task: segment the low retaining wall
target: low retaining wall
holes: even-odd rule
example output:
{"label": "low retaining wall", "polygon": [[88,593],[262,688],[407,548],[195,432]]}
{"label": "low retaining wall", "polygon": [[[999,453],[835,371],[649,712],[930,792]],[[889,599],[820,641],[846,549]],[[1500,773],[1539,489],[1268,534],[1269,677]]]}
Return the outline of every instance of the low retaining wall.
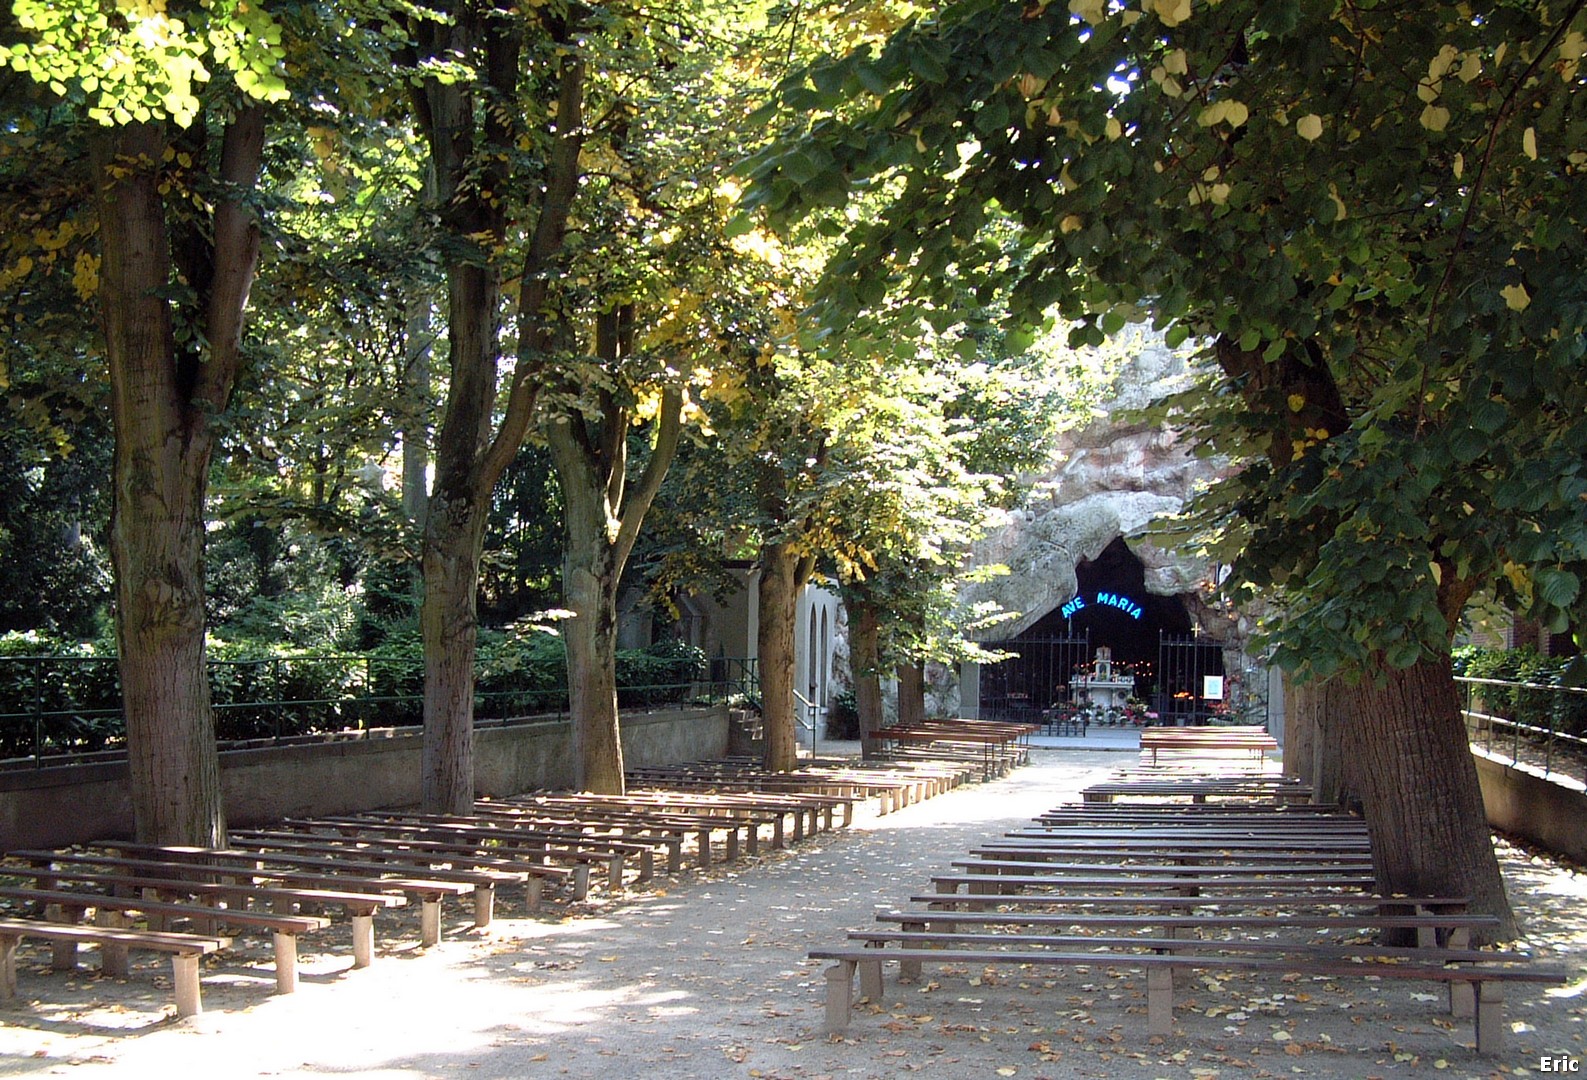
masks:
{"label": "low retaining wall", "polygon": [[1476,763],[1488,822],[1496,829],[1525,839],[1552,852],[1580,862],[1587,862],[1587,794],[1581,787],[1545,778],[1473,749],[1473,756]]}
{"label": "low retaining wall", "polygon": [[[228,824],[240,827],[256,826],[292,816],[337,814],[416,805],[420,799],[421,730],[400,729],[369,737],[225,751],[221,755],[222,781]],[[131,835],[132,814],[125,761],[0,771],[0,851],[36,847],[55,847],[102,838],[123,838]],[[537,789],[570,789],[573,783],[570,721],[561,718],[479,728],[475,736],[476,792],[498,798]],[[625,764],[633,767],[723,757],[729,745],[728,709],[721,706],[622,715],[621,732]]]}

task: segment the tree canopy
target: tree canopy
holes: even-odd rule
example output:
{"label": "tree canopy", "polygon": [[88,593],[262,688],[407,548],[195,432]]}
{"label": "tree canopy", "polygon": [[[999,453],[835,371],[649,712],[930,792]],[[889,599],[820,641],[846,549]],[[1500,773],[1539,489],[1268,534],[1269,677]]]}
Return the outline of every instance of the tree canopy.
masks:
{"label": "tree canopy", "polygon": [[[1513,2],[1408,5],[1162,0],[1015,5],[969,0],[908,25],[883,46],[821,61],[782,86],[781,103],[799,114],[794,128],[753,163],[753,203],[781,223],[860,198],[884,204],[849,230],[846,251],[829,264],[822,317],[838,326],[889,291],[926,299],[966,290],[984,297],[1006,289],[1018,319],[1040,323],[1054,310],[1079,322],[1074,339],[1092,342],[1132,321],[1149,320],[1175,343],[1193,338],[1216,346],[1223,391],[1195,416],[1219,446],[1252,463],[1223,495],[1225,547],[1250,590],[1283,589],[1282,660],[1326,673],[1379,654],[1396,667],[1445,653],[1465,595],[1482,585],[1555,627],[1584,612],[1582,573],[1587,564],[1587,402],[1584,397],[1584,219],[1583,4]],[[1018,245],[989,241],[984,222],[1015,223]]]}

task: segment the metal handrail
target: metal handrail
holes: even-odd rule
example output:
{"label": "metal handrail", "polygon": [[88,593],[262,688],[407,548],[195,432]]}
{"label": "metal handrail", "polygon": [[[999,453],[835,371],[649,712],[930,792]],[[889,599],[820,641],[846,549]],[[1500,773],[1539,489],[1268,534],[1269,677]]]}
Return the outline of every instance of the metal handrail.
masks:
{"label": "metal handrail", "polygon": [[[795,701],[805,707],[808,723],[799,724],[809,728],[810,735],[811,757],[815,758],[816,754],[818,731],[818,714],[824,708],[807,698],[796,689],[792,690]],[[794,720],[799,723],[797,712]]]}
{"label": "metal handrail", "polygon": [[[1577,694],[1587,701],[1587,688],[1473,677],[1457,676],[1455,682],[1465,688],[1466,700],[1462,713],[1466,721],[1469,741],[1492,757],[1501,758],[1508,753],[1511,766],[1524,765],[1539,769],[1546,778],[1554,773],[1587,783],[1587,738],[1558,728],[1555,723],[1559,710],[1557,706],[1548,710],[1548,725],[1544,726],[1495,714],[1485,701],[1482,711],[1474,707],[1477,688],[1486,687],[1548,693],[1557,697]],[[1494,753],[1495,731],[1500,731],[1500,741],[1509,743]]]}

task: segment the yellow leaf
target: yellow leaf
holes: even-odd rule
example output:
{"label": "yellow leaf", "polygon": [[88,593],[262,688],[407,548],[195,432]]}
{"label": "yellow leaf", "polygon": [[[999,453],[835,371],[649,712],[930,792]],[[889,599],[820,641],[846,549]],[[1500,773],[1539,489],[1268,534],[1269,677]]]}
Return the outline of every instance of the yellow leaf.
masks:
{"label": "yellow leaf", "polygon": [[997,1069],[996,1071],[999,1076],[1008,1077],[1016,1075],[1017,1069],[1011,1066],[1005,1066]]}
{"label": "yellow leaf", "polygon": [[1454,158],[1452,167],[1454,176],[1457,180],[1463,177],[1464,163],[1463,154],[1457,153]]}
{"label": "yellow leaf", "polygon": [[1450,111],[1445,107],[1429,104],[1424,109],[1420,117],[1420,122],[1423,127],[1431,131],[1440,132],[1446,129],[1450,116]]}
{"label": "yellow leaf", "polygon": [[1083,220],[1077,215],[1070,214],[1064,217],[1060,223],[1060,229],[1061,233],[1066,234],[1080,230],[1083,226]]}
{"label": "yellow leaf", "polygon": [[1091,25],[1098,25],[1102,20],[1106,10],[1106,0],[1070,0],[1068,7],[1069,11]]}
{"label": "yellow leaf", "polygon": [[1308,141],[1314,141],[1322,135],[1323,125],[1321,117],[1313,113],[1300,118],[1296,123],[1297,134],[1302,138]]}
{"label": "yellow leaf", "polygon": [[1123,133],[1121,124],[1115,117],[1109,117],[1106,123],[1105,133],[1108,140],[1113,141],[1119,139]]}
{"label": "yellow leaf", "polygon": [[1330,184],[1330,197],[1334,203],[1336,208],[1336,221],[1345,219],[1347,215],[1347,208],[1337,192],[1336,185]]}
{"label": "yellow leaf", "polygon": [[1188,66],[1187,55],[1184,49],[1175,49],[1164,57],[1162,65],[1166,72],[1177,75],[1184,75],[1188,73]]}
{"label": "yellow leaf", "polygon": [[1523,134],[1523,151],[1530,160],[1537,160],[1538,155],[1536,131],[1534,127],[1527,127]]}
{"label": "yellow leaf", "polygon": [[1500,290],[1501,294],[1504,298],[1508,307],[1512,310],[1519,311],[1523,310],[1531,303],[1531,298],[1524,284],[1516,283],[1505,287]]}
{"label": "yellow leaf", "polygon": [[1298,414],[1304,408],[1306,401],[1305,397],[1300,394],[1290,394],[1287,400],[1288,406],[1291,411]]}

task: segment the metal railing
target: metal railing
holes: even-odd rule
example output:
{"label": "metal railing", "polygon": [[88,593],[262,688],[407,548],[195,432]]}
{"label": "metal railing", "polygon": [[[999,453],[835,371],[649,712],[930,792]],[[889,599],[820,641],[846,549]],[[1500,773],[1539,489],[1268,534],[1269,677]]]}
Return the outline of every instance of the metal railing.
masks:
{"label": "metal railing", "polygon": [[[423,659],[359,654],[327,654],[310,656],[208,661],[217,739],[224,745],[275,743],[297,738],[413,726],[422,723]],[[117,660],[112,657],[32,657],[0,657],[0,760],[34,763],[124,750],[125,734]],[[716,704],[759,692],[753,660],[715,660],[711,678],[617,686],[620,708],[662,707],[685,703]],[[475,683],[475,716],[483,724],[528,716],[558,717],[567,715],[566,685],[520,685],[483,664]]]}
{"label": "metal railing", "polygon": [[1465,694],[1464,714],[1471,744],[1494,758],[1509,758],[1510,765],[1524,765],[1546,776],[1562,776],[1587,784],[1587,688],[1572,687],[1481,678],[1456,677]]}

